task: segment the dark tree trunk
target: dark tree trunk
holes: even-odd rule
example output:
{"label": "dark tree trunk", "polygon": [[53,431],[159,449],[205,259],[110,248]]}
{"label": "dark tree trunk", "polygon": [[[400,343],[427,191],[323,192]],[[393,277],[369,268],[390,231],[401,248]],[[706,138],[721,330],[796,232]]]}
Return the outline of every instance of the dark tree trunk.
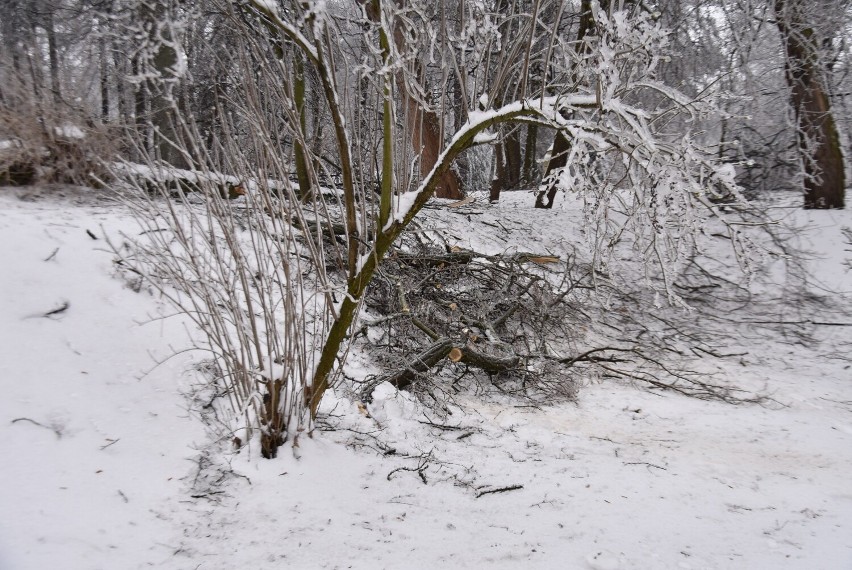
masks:
{"label": "dark tree trunk", "polygon": [[[421,179],[426,177],[435,167],[443,145],[442,137],[441,120],[436,113],[423,107],[416,98],[408,93],[403,71],[399,71],[396,78],[396,84],[406,110],[408,132],[414,153],[418,158]],[[451,168],[443,173],[434,195],[439,198],[462,199],[464,195],[461,182],[455,170]],[[380,22],[380,0],[355,0],[365,7],[367,15],[373,22]],[[394,25],[393,32],[394,41],[400,52],[405,53],[405,38],[401,27]],[[423,93],[430,94],[423,67],[418,62],[414,70],[423,86]],[[404,0],[394,0],[404,5]]]}
{"label": "dark tree trunk", "polygon": [[489,193],[489,201],[493,203],[498,202],[503,189],[503,184],[506,179],[506,168],[504,154],[504,148],[502,144],[498,144],[494,146],[495,154],[495,171],[493,176]]}
{"label": "dark tree trunk", "polygon": [[562,132],[557,132],[551,151],[551,155],[548,164],[543,183],[547,187],[539,190],[536,196],[535,208],[552,208],[558,188],[558,179],[559,173],[567,164],[567,158],[570,151],[571,144],[568,138]]}
{"label": "dark tree trunk", "polygon": [[[453,124],[455,132],[458,132],[468,119],[468,104],[465,99],[463,90],[458,77],[454,72],[449,76],[449,83],[452,95],[453,107]],[[456,162],[457,170],[460,180],[466,181],[470,171],[468,157],[466,153],[458,158]],[[460,2],[460,11],[463,15],[463,6]]]}
{"label": "dark tree trunk", "polygon": [[100,77],[101,117],[104,123],[108,122],[110,117],[109,84],[109,44],[105,37],[100,39],[100,58],[99,67]]}
{"label": "dark tree trunk", "polygon": [[[110,65],[112,58],[110,55],[112,51],[112,43],[106,32],[109,25],[109,17],[111,16],[113,8],[113,1],[109,1],[104,7],[104,17],[98,20],[98,30],[101,35],[99,43],[100,52],[99,71],[100,94],[101,100],[101,116],[102,122],[107,123],[110,119]],[[120,102],[121,90],[119,88],[118,92],[119,108]],[[115,73],[118,74],[117,68]]]}
{"label": "dark tree trunk", "polygon": [[[147,100],[145,87],[141,84],[134,85],[134,122],[137,135],[144,152],[149,152],[151,143],[150,130],[147,123]],[[131,72],[133,76],[139,76],[141,72],[141,67],[138,56],[135,56],[131,63]]]}
{"label": "dark tree trunk", "polygon": [[522,161],[519,131],[516,127],[512,127],[512,129],[506,136],[503,141],[504,151],[504,158],[506,166],[506,180],[505,184],[506,188],[517,188],[521,178]]}
{"label": "dark tree trunk", "polygon": [[52,12],[48,12],[45,17],[45,30],[47,35],[48,43],[49,62],[51,82],[51,89],[53,97],[53,102],[58,105],[61,101],[60,66],[56,34],[54,24],[54,17]]}
{"label": "dark tree trunk", "polygon": [[[406,93],[403,86],[402,94],[407,110],[408,128],[415,154],[419,156],[419,161],[421,178],[425,178],[430,173],[437,163],[442,147],[440,120],[436,113],[430,110],[424,109],[416,99]],[[435,193],[438,198],[460,199],[464,197],[460,181],[454,169],[448,169],[443,175]],[[423,91],[429,93],[428,88]]]}
{"label": "dark tree trunk", "polygon": [[111,50],[112,54],[112,67],[114,71],[115,79],[114,77],[115,84],[114,89],[116,105],[116,112],[122,125],[126,127],[132,124],[133,113],[132,109],[128,103],[128,92],[126,86],[126,82],[124,78],[130,74],[129,60],[125,55],[118,52],[118,50]]}
{"label": "dark tree trunk", "polygon": [[[500,141],[494,145],[495,176],[492,182],[489,201],[494,202],[499,201],[500,191],[517,188],[520,181],[522,165],[521,146],[517,129],[512,127],[501,128]],[[507,46],[511,40],[511,36],[517,31],[511,26],[505,23],[501,28],[502,43]],[[508,15],[512,6],[510,0],[497,0],[495,7],[496,11],[504,15]],[[499,107],[505,104],[506,92],[493,93],[493,106]]]}
{"label": "dark tree trunk", "polygon": [[[571,146],[571,142],[562,131],[557,131],[551,151],[551,156],[543,180],[543,187],[537,192],[535,206],[537,208],[552,208],[558,188],[558,173],[567,166],[567,159]],[[590,0],[582,0],[580,10],[580,19],[576,47],[578,53],[583,54],[588,52],[589,46],[583,40],[589,35],[594,33],[595,23]],[[610,0],[600,0],[600,10],[609,10]]]}
{"label": "dark tree trunk", "polygon": [[781,33],[786,55],[786,75],[791,94],[791,103],[795,112],[799,149],[804,171],[804,208],[844,208],[845,177],[844,165],[838,132],[831,110],[826,77],[828,71],[820,60],[819,47],[820,43],[814,28],[815,22],[809,20],[806,10],[812,4],[803,0],[776,0],[774,8],[778,27]]}
{"label": "dark tree trunk", "polygon": [[538,125],[530,123],[527,127],[522,175],[522,181],[527,187],[536,181],[536,174],[535,170],[536,164],[537,139],[538,131]]}
{"label": "dark tree trunk", "polygon": [[19,79],[22,72],[21,57],[23,49],[21,43],[21,33],[26,30],[22,17],[23,12],[19,4],[19,0],[7,0],[4,4],[4,12],[2,18],[0,18],[0,32],[2,32],[2,39],[5,50],[11,55],[12,67]]}

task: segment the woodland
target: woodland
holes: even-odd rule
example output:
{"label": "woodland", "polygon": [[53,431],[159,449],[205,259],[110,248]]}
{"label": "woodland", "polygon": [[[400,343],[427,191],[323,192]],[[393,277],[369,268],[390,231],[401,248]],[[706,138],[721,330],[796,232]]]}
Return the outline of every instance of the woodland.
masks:
{"label": "woodland", "polygon": [[[448,413],[454,394],[496,389],[539,404],[575,397],[578,379],[593,374],[632,380],[648,387],[735,403],[760,399],[697,371],[695,358],[723,357],[719,335],[693,315],[717,315],[733,304],[757,314],[770,302],[730,275],[753,276],[763,255],[790,256],[764,207],[793,193],[805,210],[844,208],[847,137],[852,121],[852,10],[847,0],[638,1],[617,0],[3,0],[0,21],[0,174],[3,185],[75,184],[110,193],[131,209],[143,232],[111,243],[117,269],[132,289],[156,292],[189,318],[198,332],[194,347],[209,356],[204,373],[216,395],[217,421],[234,449],[251,444],[271,459],[283,445],[323,425],[322,398],[333,388],[368,410],[373,391],[384,383],[415,393],[437,413]],[[440,216],[476,218],[508,195],[534,209],[548,210],[569,197],[578,212],[575,228],[534,227],[529,235],[562,234],[568,244],[560,249],[491,248],[501,237],[499,216],[482,244],[447,237]],[[723,240],[730,259],[717,263],[704,257],[707,240]],[[351,354],[367,354],[364,375],[347,371]]]}

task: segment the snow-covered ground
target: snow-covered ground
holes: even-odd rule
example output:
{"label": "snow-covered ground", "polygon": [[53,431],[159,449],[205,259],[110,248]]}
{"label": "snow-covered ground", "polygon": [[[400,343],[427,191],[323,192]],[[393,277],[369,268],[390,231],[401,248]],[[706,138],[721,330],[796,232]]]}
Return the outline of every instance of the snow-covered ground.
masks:
{"label": "snow-covered ground", "polygon": [[[187,396],[201,377],[192,367],[203,357],[186,351],[161,361],[187,345],[184,323],[147,292],[136,293],[116,275],[104,234],[120,244],[120,231],[133,232],[134,223],[119,207],[83,191],[4,190],[0,195],[0,315],[3,325],[0,343],[0,452],[0,569],[263,568],[639,568],[850,569],[852,558],[852,326],[809,326],[810,343],[791,333],[741,336],[743,356],[722,361],[732,383],[772,395],[763,405],[737,405],[693,399],[611,381],[589,383],[581,388],[578,401],[539,409],[511,400],[462,398],[457,403],[466,411],[438,419],[407,394],[381,386],[367,416],[343,399],[324,402],[327,430],[285,448],[277,460],[263,460],[249,450],[235,455],[207,452],[210,436],[199,417],[201,404]],[[852,302],[852,275],[843,265],[852,255],[840,240],[840,227],[852,227],[852,212],[790,212],[788,216],[811,230],[802,240],[819,254],[809,264],[821,284]]]}

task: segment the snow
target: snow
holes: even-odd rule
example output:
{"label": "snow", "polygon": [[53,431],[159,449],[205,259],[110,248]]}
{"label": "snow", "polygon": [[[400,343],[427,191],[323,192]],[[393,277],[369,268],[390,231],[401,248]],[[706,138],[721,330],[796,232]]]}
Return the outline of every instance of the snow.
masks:
{"label": "snow", "polygon": [[[4,323],[0,353],[0,377],[5,385],[0,411],[0,441],[5,463],[0,472],[0,568],[133,568],[170,561],[175,530],[169,519],[185,497],[187,474],[194,458],[193,439],[203,440],[203,427],[188,416],[178,388],[188,365],[187,358],[178,357],[143,375],[155,365],[151,357],[169,357],[168,338],[175,338],[177,321],[151,321],[157,307],[149,296],[132,292],[112,276],[111,257],[103,240],[90,237],[128,227],[129,220],[110,205],[80,205],[71,200],[33,193],[24,202],[4,188],[0,220],[1,253],[4,272],[0,284],[0,314]],[[67,303],[68,309],[48,317],[40,316]]]}
{"label": "snow", "polygon": [[71,124],[64,124],[66,125],[57,126],[54,130],[56,135],[68,139],[85,139],[85,134],[81,128],[75,125]]}
{"label": "snow", "polygon": [[[200,417],[202,406],[187,395],[204,379],[195,369],[203,357],[188,351],[155,365],[189,343],[181,319],[163,317],[169,310],[144,288],[138,292],[117,276],[104,236],[120,246],[122,231],[132,235],[135,225],[121,207],[85,191],[52,188],[0,192],[0,264],[0,315],[5,323],[0,341],[0,373],[5,389],[0,405],[0,447],[6,459],[0,473],[0,569],[167,568],[569,568],[573,569],[696,568],[849,569],[852,565],[852,396],[851,326],[817,326],[806,330],[813,338],[729,329],[744,355],[719,364],[737,386],[772,395],[763,405],[734,405],[654,392],[622,382],[589,380],[577,400],[539,409],[508,399],[459,394],[454,414],[440,419],[409,394],[381,385],[366,408],[333,394],[322,403],[325,431],[301,435],[295,448],[287,444],[277,460],[264,460],[250,447],[235,455],[218,447]],[[552,211],[530,209],[530,194],[506,194],[497,206],[428,210],[429,222],[460,243],[490,253],[523,244],[525,251],[564,253],[563,241],[576,235],[577,204],[564,197]],[[818,292],[832,291],[849,305],[852,285],[840,229],[852,226],[852,211],[820,212],[781,207],[771,214],[799,228],[796,245],[811,252],[806,263]],[[488,242],[474,228],[478,222],[503,223],[507,242]],[[795,315],[795,306],[777,306],[779,316]],[[367,366],[363,355],[353,354],[353,368]],[[771,277],[788,278],[780,268]]]}
{"label": "snow", "polygon": [[255,0],[255,4],[259,7],[273,14],[277,14],[278,6],[277,2],[274,0]]}

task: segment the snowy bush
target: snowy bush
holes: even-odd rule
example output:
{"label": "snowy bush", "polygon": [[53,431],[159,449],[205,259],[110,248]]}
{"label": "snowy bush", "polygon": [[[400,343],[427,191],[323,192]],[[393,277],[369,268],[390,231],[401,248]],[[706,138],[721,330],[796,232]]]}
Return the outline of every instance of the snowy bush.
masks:
{"label": "snowy bush", "polygon": [[[478,168],[501,127],[530,123],[558,131],[571,141],[566,167],[552,173],[550,181],[581,196],[584,212],[582,223],[591,251],[587,275],[591,286],[603,289],[630,265],[644,268],[645,286],[668,303],[683,303],[676,286],[709,231],[725,233],[739,262],[747,268],[748,244],[738,226],[750,222],[730,212],[746,208],[730,168],[721,168],[683,127],[713,111],[709,102],[690,98],[654,79],[656,69],[665,53],[666,33],[642,11],[602,11],[592,2],[596,31],[584,38],[590,49],[579,49],[550,27],[510,40],[507,53],[532,53],[532,44],[550,47],[536,51],[536,67],[521,56],[497,76],[485,75],[469,85],[467,121],[437,140],[437,113],[448,101],[449,91],[424,88],[424,72],[417,58],[443,46],[449,59],[453,50],[434,41],[443,32],[426,3],[401,12],[392,3],[374,3],[358,14],[307,3],[284,12],[269,2],[221,5],[239,27],[227,73],[241,87],[221,99],[214,112],[226,135],[209,143],[192,113],[183,113],[171,75],[158,101],[169,106],[159,116],[166,126],[154,130],[159,142],[139,146],[153,175],[146,183],[130,180],[140,191],[154,183],[156,199],[135,199],[150,241],[137,244],[147,274],[159,279],[159,287],[195,318],[224,377],[232,414],[260,431],[262,453],[269,458],[286,438],[311,427],[324,392],[338,381],[361,305],[385,258],[398,252],[400,238],[432,196],[458,183],[452,164],[464,153],[474,149],[469,165]],[[516,358],[491,335],[496,352],[484,355],[467,345],[459,348],[435,332],[430,355],[474,362],[483,369],[497,369]],[[194,172],[191,184],[175,186],[160,175],[166,147]],[[337,40],[351,30],[334,18],[342,14],[360,21],[357,47]],[[236,180],[246,195],[231,203],[214,180]],[[531,68],[551,69],[540,89],[517,92],[514,87],[530,85]],[[324,126],[334,133],[333,161],[326,155],[328,146],[310,138]],[[313,102],[304,95],[309,83],[324,106],[307,113]],[[339,71],[346,63],[360,74],[357,81]],[[654,358],[633,351],[645,364]],[[168,201],[176,191],[180,204]]]}

